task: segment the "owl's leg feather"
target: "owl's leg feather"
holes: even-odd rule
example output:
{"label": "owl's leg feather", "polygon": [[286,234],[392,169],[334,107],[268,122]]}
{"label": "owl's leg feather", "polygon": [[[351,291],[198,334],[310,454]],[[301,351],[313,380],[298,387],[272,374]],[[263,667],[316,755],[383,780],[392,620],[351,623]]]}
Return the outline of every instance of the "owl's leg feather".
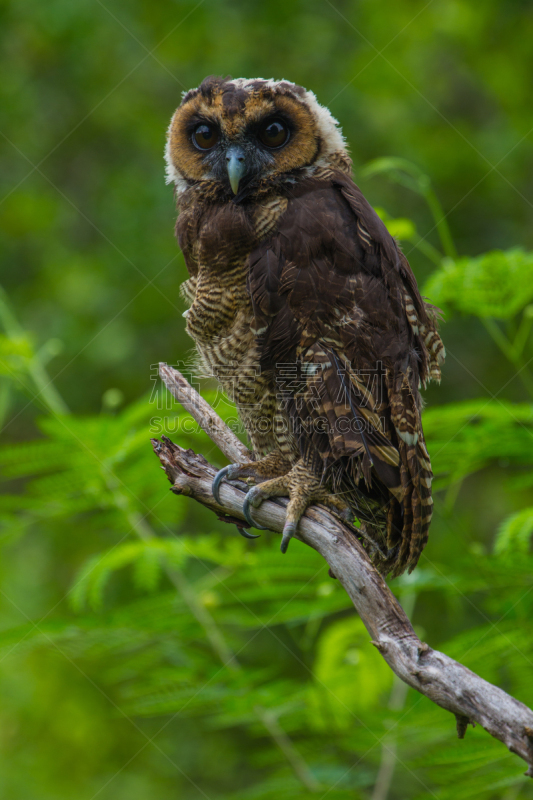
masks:
{"label": "owl's leg feather", "polygon": [[289,500],[280,550],[285,553],[301,518],[309,506],[317,504],[322,504],[345,519],[354,517],[348,505],[341,497],[332,494],[321,482],[314,472],[305,466],[304,461],[299,461],[287,474],[267,481],[249,490],[243,505],[243,513],[250,524],[259,527],[251,515],[251,509],[256,508],[265,500],[271,497],[282,496],[288,496]]}

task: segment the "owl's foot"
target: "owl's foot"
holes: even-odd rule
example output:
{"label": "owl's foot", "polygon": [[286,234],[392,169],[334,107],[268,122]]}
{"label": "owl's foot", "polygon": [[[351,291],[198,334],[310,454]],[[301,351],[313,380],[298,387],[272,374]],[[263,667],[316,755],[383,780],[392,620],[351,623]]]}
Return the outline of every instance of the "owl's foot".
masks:
{"label": "owl's foot", "polygon": [[309,505],[322,504],[339,516],[345,519],[353,519],[353,514],[346,502],[337,495],[331,494],[321,483],[318,477],[300,461],[289,472],[282,476],[267,481],[251,489],[246,496],[243,506],[243,512],[245,517],[250,524],[259,527],[251,515],[251,509],[256,508],[266,499],[277,496],[288,496],[289,500],[280,548],[282,553],[286,553],[290,540],[296,531],[299,522]]}
{"label": "owl's foot", "polygon": [[[274,451],[262,459],[254,462],[247,462],[240,464],[232,464],[223,468],[217,472],[212,484],[212,494],[217,503],[222,504],[220,496],[220,487],[223,480],[241,480],[257,482],[265,481],[282,476],[289,472],[291,468],[291,463],[278,451]],[[250,524],[258,529],[265,530],[265,528],[247,517]],[[247,538],[256,538],[249,534]]]}

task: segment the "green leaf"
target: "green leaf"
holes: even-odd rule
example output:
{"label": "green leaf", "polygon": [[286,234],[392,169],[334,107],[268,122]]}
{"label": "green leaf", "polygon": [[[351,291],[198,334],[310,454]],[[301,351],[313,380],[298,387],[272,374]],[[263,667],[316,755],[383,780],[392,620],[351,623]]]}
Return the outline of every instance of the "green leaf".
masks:
{"label": "green leaf", "polygon": [[23,335],[10,337],[0,334],[0,375],[4,375],[8,377],[12,377],[20,371],[24,371],[27,364],[34,356],[34,352],[32,344],[28,336]]}
{"label": "green leaf", "polygon": [[412,241],[417,234],[416,228],[414,222],[407,218],[398,218],[394,219],[390,217],[384,209],[380,208],[375,208],[375,211],[385,224],[390,234],[394,237],[401,241]]}

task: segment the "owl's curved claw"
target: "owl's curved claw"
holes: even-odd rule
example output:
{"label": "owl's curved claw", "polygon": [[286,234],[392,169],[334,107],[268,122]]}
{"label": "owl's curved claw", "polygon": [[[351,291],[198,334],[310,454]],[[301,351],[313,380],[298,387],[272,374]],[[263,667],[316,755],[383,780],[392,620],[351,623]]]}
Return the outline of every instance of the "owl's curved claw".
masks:
{"label": "owl's curved claw", "polygon": [[283,554],[286,553],[291,539],[294,535],[296,531],[297,526],[297,522],[291,521],[286,521],[283,529],[282,538],[280,549]]}
{"label": "owl's curved claw", "polygon": [[265,527],[256,522],[251,515],[251,510],[250,506],[259,505],[262,499],[260,489],[259,487],[253,487],[247,494],[243,503],[243,514],[248,523],[253,527],[260,530],[269,530]]}
{"label": "owl's curved claw", "polygon": [[226,476],[232,467],[234,465],[229,465],[219,470],[215,476],[213,480],[211,489],[213,497],[218,504],[222,505],[222,502],[220,498],[220,485],[222,481]]}
{"label": "owl's curved claw", "polygon": [[237,527],[238,531],[240,535],[247,539],[253,539],[260,538],[260,534],[255,535],[248,532],[243,528],[239,527]]}

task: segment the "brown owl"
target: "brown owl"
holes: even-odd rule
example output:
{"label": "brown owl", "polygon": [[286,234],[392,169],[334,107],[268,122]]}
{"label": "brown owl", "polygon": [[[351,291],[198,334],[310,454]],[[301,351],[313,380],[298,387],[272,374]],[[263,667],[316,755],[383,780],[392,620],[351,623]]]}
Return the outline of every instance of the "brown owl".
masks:
{"label": "brown owl", "polygon": [[166,154],[169,182],[175,182],[179,215],[176,231],[190,277],[181,288],[191,307],[185,312],[187,331],[195,343],[203,370],[216,377],[237,408],[253,448],[254,461],[223,468],[214,479],[213,494],[218,501],[221,481],[242,478],[256,482],[246,496],[243,512],[254,527],[253,509],[270,496],[289,496],[281,549],[284,553],[307,506],[319,503],[357,524],[357,532],[379,570],[396,574],[414,567],[426,542],[432,513],[431,466],[422,431],[420,388],[431,378],[438,380],[445,350],[436,330],[436,310],[423,302],[407,259],[351,178],[351,162],[338,123],[310,91],[286,81],[208,78],[197,88],[186,93],[169,126]]}

